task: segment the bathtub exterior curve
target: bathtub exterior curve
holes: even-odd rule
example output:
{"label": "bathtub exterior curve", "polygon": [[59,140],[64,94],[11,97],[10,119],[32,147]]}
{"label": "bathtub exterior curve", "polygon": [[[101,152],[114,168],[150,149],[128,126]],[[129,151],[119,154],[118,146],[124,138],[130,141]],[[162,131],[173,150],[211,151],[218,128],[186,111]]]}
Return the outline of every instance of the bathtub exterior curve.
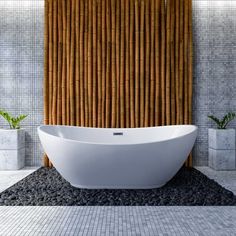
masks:
{"label": "bathtub exterior curve", "polygon": [[65,126],[43,126],[38,127],[38,133],[43,147],[50,160],[59,173],[73,186],[81,188],[94,189],[144,189],[157,188],[166,184],[178,171],[184,163],[192,149],[197,136],[197,127],[193,125],[181,125],[140,128],[115,129],[111,128],[92,128]]}

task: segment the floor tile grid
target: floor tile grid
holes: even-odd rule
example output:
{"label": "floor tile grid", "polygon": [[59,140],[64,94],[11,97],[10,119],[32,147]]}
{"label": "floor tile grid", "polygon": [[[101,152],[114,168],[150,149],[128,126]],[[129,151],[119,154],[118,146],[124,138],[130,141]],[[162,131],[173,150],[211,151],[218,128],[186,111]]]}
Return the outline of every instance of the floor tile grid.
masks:
{"label": "floor tile grid", "polygon": [[208,235],[235,235],[236,227],[234,222],[236,222],[236,207],[0,207],[0,235],[6,236],[11,235],[45,235],[49,236],[60,235],[134,235]]}

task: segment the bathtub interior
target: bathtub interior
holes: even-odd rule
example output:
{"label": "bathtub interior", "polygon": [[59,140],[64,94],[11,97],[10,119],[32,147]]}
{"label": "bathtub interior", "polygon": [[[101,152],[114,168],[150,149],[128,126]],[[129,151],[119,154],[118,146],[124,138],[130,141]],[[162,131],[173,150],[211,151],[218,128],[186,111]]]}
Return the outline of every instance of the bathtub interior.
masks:
{"label": "bathtub interior", "polygon": [[106,128],[91,128],[85,127],[63,126],[43,126],[39,127],[39,130],[53,136],[59,137],[65,139],[77,141],[85,143],[108,144],[138,144],[143,143],[158,142],[172,139],[189,134],[196,131],[197,127],[192,125],[176,125],[172,126],[165,126],[142,128]]}

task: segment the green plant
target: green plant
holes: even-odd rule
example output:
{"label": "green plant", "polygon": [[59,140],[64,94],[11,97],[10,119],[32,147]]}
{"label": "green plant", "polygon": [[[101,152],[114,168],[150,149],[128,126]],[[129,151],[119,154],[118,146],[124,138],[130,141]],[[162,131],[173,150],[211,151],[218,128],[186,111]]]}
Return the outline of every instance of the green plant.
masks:
{"label": "green plant", "polygon": [[220,129],[226,129],[226,127],[229,123],[230,122],[234,119],[235,119],[236,115],[235,113],[231,112],[227,113],[222,119],[222,120],[219,119],[212,115],[210,115],[207,117],[214,121],[217,125],[217,128]]}
{"label": "green plant", "polygon": [[0,115],[9,123],[10,129],[20,129],[20,122],[25,119],[28,115],[25,115],[23,114],[16,117],[11,116],[8,112],[1,110],[0,111]]}

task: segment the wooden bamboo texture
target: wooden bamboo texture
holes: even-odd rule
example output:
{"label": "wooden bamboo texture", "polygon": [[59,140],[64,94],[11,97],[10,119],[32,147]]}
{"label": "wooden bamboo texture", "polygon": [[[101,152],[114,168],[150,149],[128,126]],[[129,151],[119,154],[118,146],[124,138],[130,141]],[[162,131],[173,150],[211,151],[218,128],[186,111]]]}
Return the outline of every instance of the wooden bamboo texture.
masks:
{"label": "wooden bamboo texture", "polygon": [[[136,90],[138,91],[140,90],[140,97],[137,97],[137,92],[135,95],[135,112],[136,120],[135,118],[136,124],[135,122],[136,127],[141,126],[139,127],[144,127],[145,115],[145,58],[145,44],[144,37],[145,31],[144,33],[145,15],[145,1],[143,0],[141,1],[140,14],[140,83],[139,81],[140,87],[141,88]],[[136,76],[135,79],[135,84],[137,83],[136,87],[137,85],[138,88],[138,81],[136,81]],[[139,104],[140,102],[140,106]]]}
{"label": "wooden bamboo texture", "polygon": [[[44,124],[51,124],[75,125],[89,127],[111,127],[116,128],[143,127],[174,124],[187,124],[192,122],[192,99],[193,67],[192,8],[192,0],[91,0],[45,0],[44,71]],[[47,157],[44,157],[45,165],[51,165]],[[191,157],[188,161],[189,166],[192,162]]]}
{"label": "wooden bamboo texture", "polygon": [[81,124],[80,119],[80,77],[80,35],[80,9],[79,11],[80,6],[80,2],[76,0],[74,4],[75,4],[75,27],[75,103],[75,123],[78,127]]}
{"label": "wooden bamboo texture", "polygon": [[183,102],[184,98],[183,87],[183,75],[184,77],[183,70],[183,63],[184,49],[183,51],[184,45],[184,25],[183,21],[184,13],[183,8],[184,10],[184,0],[180,0],[180,27],[179,50],[179,120],[180,124],[183,124],[184,120]]}
{"label": "wooden bamboo texture", "polygon": [[84,20],[85,16],[84,9],[84,0],[80,0],[80,9],[79,7],[80,13],[80,20],[79,25],[80,23],[79,40],[79,70],[80,84],[79,82],[80,90],[80,124],[81,126],[85,126],[85,90],[84,92],[85,86],[84,88],[85,79],[84,74],[85,76],[84,69],[84,44],[85,46],[84,39]]}
{"label": "wooden bamboo texture", "polygon": [[189,45],[188,50],[188,71],[188,102],[189,122],[191,125],[192,121],[192,105],[193,87],[193,43],[192,26],[192,0],[188,0],[189,5],[188,12],[189,15],[188,20],[189,24],[188,33],[188,47]]}
{"label": "wooden bamboo texture", "polygon": [[66,66],[67,70],[66,79],[66,124],[70,124],[70,87],[70,53],[71,33],[71,24],[70,26],[71,20],[71,0],[67,0],[66,2],[67,6],[66,7],[67,11],[66,20],[67,25],[66,26],[66,60],[67,65]]}
{"label": "wooden bamboo texture", "polygon": [[53,86],[52,91],[53,91],[52,96],[52,123],[55,125],[57,122],[57,105],[58,93],[57,89],[58,85],[57,66],[58,60],[57,56],[58,52],[57,50],[58,42],[57,33],[58,29],[57,24],[57,9],[58,0],[54,0],[56,1],[53,1],[53,78],[52,76],[53,80],[52,85]]}
{"label": "wooden bamboo texture", "polygon": [[84,102],[85,110],[84,108],[85,114],[85,120],[84,124],[85,126],[89,126],[89,108],[88,97],[88,1],[86,0],[84,0],[85,6],[85,11],[84,28],[85,26],[84,33]]}
{"label": "wooden bamboo texture", "polygon": [[189,44],[188,39],[188,28],[189,24],[188,20],[189,14],[188,12],[189,8],[189,3],[188,5],[189,0],[186,0],[184,6],[184,124],[188,124],[189,115],[188,110],[188,72],[188,61],[189,63],[188,56],[188,48]]}
{"label": "wooden bamboo texture", "polygon": [[[49,39],[48,41],[49,35],[49,4],[48,0],[46,0],[45,3],[45,13],[44,11],[45,17],[45,21],[44,26],[45,30],[44,37],[44,124],[49,124],[49,82]],[[45,153],[43,158],[44,166],[49,166],[49,160],[46,154]]]}
{"label": "wooden bamboo texture", "polygon": [[92,77],[93,75],[92,82],[92,109],[91,113],[92,119],[92,126],[95,127],[97,126],[97,2],[98,1],[94,0],[92,2],[92,36],[93,40],[92,45],[92,52],[93,62],[92,66],[93,70]]}
{"label": "wooden bamboo texture", "polygon": [[117,84],[116,83],[116,2],[117,1],[113,0],[111,2],[111,73],[112,89],[111,87],[112,92],[112,96],[111,113],[111,127],[114,128],[116,127],[116,108],[117,108],[116,104],[117,100],[116,95],[117,90],[116,89]]}
{"label": "wooden bamboo texture", "polygon": [[58,80],[57,93],[58,98],[57,99],[57,105],[56,109],[57,117],[56,124],[62,124],[62,63],[63,57],[62,59],[63,47],[63,40],[62,21],[62,1],[60,0],[58,0],[58,59],[57,76]]}
{"label": "wooden bamboo texture", "polygon": [[166,29],[165,31],[166,25],[166,17],[165,4],[165,0],[161,0],[161,8],[160,12],[161,16],[161,33],[160,31],[161,37],[161,46],[160,44],[161,50],[160,48],[161,60],[160,76],[161,78],[161,114],[162,112],[161,121],[161,125],[165,125],[166,123],[166,89],[165,91],[166,83],[166,75],[165,71],[166,63]]}
{"label": "wooden bamboo texture", "polygon": [[53,16],[52,11],[53,13],[53,1],[49,1],[48,6],[49,11],[48,12],[48,25],[49,29],[48,38],[49,46],[48,53],[49,58],[48,60],[49,68],[48,87],[49,85],[48,92],[48,98],[49,120],[49,124],[52,124],[52,104],[53,86]]}
{"label": "wooden bamboo texture", "polygon": [[[144,18],[143,18],[143,22],[140,23],[140,16],[139,1],[135,0],[135,44],[135,70],[134,68],[135,74],[135,83],[134,81],[135,87],[135,127],[139,127],[140,123],[141,122],[143,122],[144,118],[144,65],[140,70],[139,66],[140,62],[140,32],[142,29],[142,39],[144,39]],[[143,108],[141,111],[143,116],[142,121],[140,119],[140,99],[142,99],[143,105],[142,103]],[[142,90],[140,94],[140,73],[142,77],[143,92]],[[143,49],[141,45],[142,54],[144,57],[144,46],[143,44]],[[141,8],[144,11],[144,2],[141,2],[142,6]],[[143,98],[140,98],[142,91],[143,93]],[[132,85],[133,83],[133,77],[132,79]],[[144,12],[143,13],[143,17],[144,17]],[[133,90],[133,87],[130,89]]]}
{"label": "wooden bamboo texture", "polygon": [[155,0],[151,0],[150,7],[151,7],[150,14],[151,12],[150,19],[150,60],[150,99],[150,103],[149,107],[150,109],[149,116],[150,114],[150,119],[149,126],[154,126],[154,119],[155,101],[155,60],[154,54],[155,56],[155,44],[154,40],[155,34]]}
{"label": "wooden bamboo texture", "polygon": [[[130,84],[129,88],[130,92],[130,115],[130,127],[133,128],[135,127],[135,117],[138,117],[136,116],[135,115],[135,96],[134,83],[135,73],[134,68],[135,70],[136,66],[134,63],[134,45],[135,47],[134,40],[134,31],[134,25],[135,19],[134,17],[135,13],[135,9],[134,0],[130,0],[130,25],[129,30],[130,28],[129,35],[129,69],[130,73],[129,78]],[[138,45],[138,43],[136,40],[136,45]]]}
{"label": "wooden bamboo texture", "polygon": [[120,10],[121,4],[120,0],[118,1],[116,1],[116,127],[119,127],[120,123],[120,101],[119,97],[120,91],[120,54],[120,37],[121,39],[120,32],[120,28],[121,14]]}
{"label": "wooden bamboo texture", "polygon": [[130,73],[129,48],[129,29],[130,25],[129,18],[130,12],[129,5],[129,1],[125,1],[125,85],[124,83],[125,89],[125,114],[126,118],[125,127],[130,127]]}
{"label": "wooden bamboo texture", "polygon": [[93,82],[93,57],[92,53],[93,41],[93,19],[93,8],[92,4],[93,0],[88,0],[88,76],[87,80],[88,88],[88,122],[90,127],[92,127],[93,122],[92,111],[92,105],[93,87],[92,88]]}
{"label": "wooden bamboo texture", "polygon": [[171,94],[170,92],[171,108],[171,124],[176,124],[176,109],[175,84],[175,12],[176,14],[175,7],[175,1],[171,1],[171,5],[170,14],[171,14],[170,18],[170,32],[171,30],[170,37],[170,88]]}
{"label": "wooden bamboo texture", "polygon": [[120,56],[120,86],[119,84],[120,90],[120,127],[123,128],[125,127],[125,96],[124,92],[125,74],[125,14],[124,16],[125,10],[125,0],[121,0],[121,40],[121,46],[120,51],[121,49]]}
{"label": "wooden bamboo texture", "polygon": [[145,7],[145,44],[145,115],[144,126],[147,127],[149,126],[149,108],[150,104],[149,100],[150,88],[150,28],[149,30],[150,24],[150,4],[150,0],[148,0],[144,3],[146,4]]}
{"label": "wooden bamboo texture", "polygon": [[153,20],[155,20],[154,24],[155,24],[154,34],[155,38],[154,54],[155,66],[155,101],[154,107],[155,117],[155,126],[157,126],[161,125],[161,115],[160,117],[161,111],[161,107],[160,109],[161,103],[161,98],[160,94],[161,90],[161,85],[160,62],[160,33],[159,35],[160,29],[160,19],[161,1],[159,0],[155,0],[155,16],[154,14],[155,19]]}
{"label": "wooden bamboo texture", "polygon": [[66,43],[67,36],[66,25],[67,27],[66,20],[66,4],[65,0],[62,0],[62,20],[63,44],[63,50],[62,67],[62,124],[65,125],[66,125],[67,121],[66,114],[67,109],[66,108],[66,79],[67,71],[66,73],[67,64],[67,60],[66,56],[67,52]]}
{"label": "wooden bamboo texture", "polygon": [[179,100],[179,41],[180,23],[180,14],[179,16],[180,10],[180,0],[176,0],[175,23],[175,90],[176,88],[175,92],[176,112],[176,124],[180,124],[180,117]]}
{"label": "wooden bamboo texture", "polygon": [[97,116],[98,114],[97,123],[97,127],[102,127],[102,115],[101,117],[102,111],[102,95],[103,97],[102,90],[102,5],[101,1],[98,1],[98,7],[97,5],[98,12],[98,16],[97,14],[98,19],[97,38],[97,50],[98,48],[97,55],[97,67],[98,65],[97,72],[97,76],[98,80],[97,84],[98,90],[98,109]]}
{"label": "wooden bamboo texture", "polygon": [[105,93],[106,97],[105,122],[105,127],[110,127],[111,119],[110,120],[111,106],[110,108],[111,102],[111,67],[110,69],[111,65],[111,7],[110,0],[106,0],[106,38],[107,36],[106,43],[106,74]]}
{"label": "wooden bamboo texture", "polygon": [[[188,54],[189,52],[188,59],[188,99],[188,113],[189,123],[192,124],[192,105],[193,87],[193,44],[192,25],[192,0],[187,1],[189,2],[188,14],[189,14],[188,18],[189,26],[188,33],[189,31],[189,40],[188,38],[189,43]],[[193,165],[193,157],[191,152],[190,155],[188,159],[188,167],[192,167]]]}
{"label": "wooden bamboo texture", "polygon": [[[106,105],[105,100],[106,102],[106,59],[107,55],[106,50],[107,52],[106,37],[106,0],[102,1],[102,63],[102,86],[102,112],[101,117],[102,123],[102,127],[105,127],[105,123]],[[118,85],[117,87],[119,88]]]}
{"label": "wooden bamboo texture", "polygon": [[171,59],[171,2],[172,2],[171,0],[167,0],[166,13],[166,82],[165,86],[166,94],[165,98],[166,102],[166,124],[169,125],[171,124],[171,93],[170,89],[171,83],[170,85],[171,73],[170,61]]}

